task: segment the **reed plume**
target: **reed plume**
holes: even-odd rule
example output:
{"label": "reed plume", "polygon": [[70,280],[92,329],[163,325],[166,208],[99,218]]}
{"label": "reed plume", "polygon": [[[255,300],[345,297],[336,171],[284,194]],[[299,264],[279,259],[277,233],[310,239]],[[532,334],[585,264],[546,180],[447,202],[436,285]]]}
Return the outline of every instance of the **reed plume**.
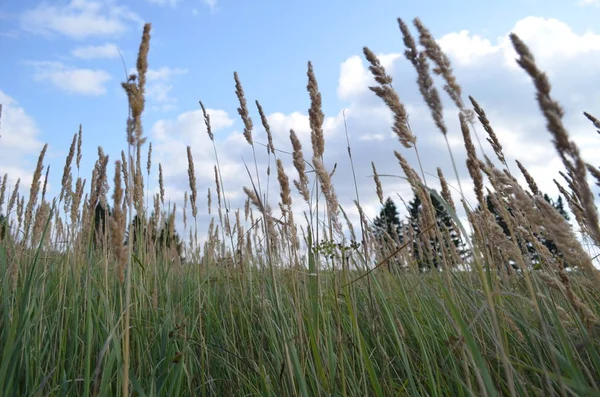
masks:
{"label": "reed plume", "polygon": [[41,175],[43,168],[43,162],[44,158],[47,148],[48,144],[45,144],[42,150],[39,155],[37,165],[33,175],[29,198],[25,212],[25,226],[24,241],[26,242],[29,236],[32,221],[33,211],[36,205],[38,197],[40,186],[40,181]]}
{"label": "reed plume", "polygon": [[546,126],[553,138],[554,145],[567,171],[573,175],[574,190],[578,197],[584,212],[586,224],[591,236],[597,245],[600,245],[600,226],[598,213],[591,190],[586,180],[586,166],[580,155],[577,145],[569,139],[569,135],[562,122],[564,112],[561,106],[551,96],[551,86],[547,77],[537,66],[534,57],[523,41],[516,34],[511,33],[510,38],[519,57],[517,62],[521,68],[529,74],[533,81],[536,89],[536,98],[541,111],[546,119]]}

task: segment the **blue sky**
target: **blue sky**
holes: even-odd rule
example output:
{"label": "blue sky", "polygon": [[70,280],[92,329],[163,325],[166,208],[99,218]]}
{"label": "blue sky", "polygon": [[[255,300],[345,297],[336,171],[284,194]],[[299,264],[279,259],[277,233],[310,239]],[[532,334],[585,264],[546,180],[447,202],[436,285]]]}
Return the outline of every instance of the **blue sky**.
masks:
{"label": "blue sky", "polygon": [[[557,96],[568,112],[565,121],[591,161],[600,143],[589,123],[580,116],[583,110],[600,116],[600,98],[598,70],[600,55],[600,29],[597,24],[599,0],[443,1],[400,2],[384,0],[367,2],[317,1],[290,2],[211,0],[74,0],[43,2],[28,0],[0,0],[0,47],[2,55],[0,79],[0,101],[4,106],[0,143],[0,175],[9,174],[9,185],[19,176],[27,187],[42,144],[50,144],[46,163],[51,165],[51,194],[57,194],[67,149],[81,122],[84,132],[83,176],[90,175],[99,144],[114,162],[125,145],[126,100],[120,85],[125,73],[116,48],[122,53],[128,68],[134,67],[143,22],[152,22],[148,100],[144,121],[146,134],[154,146],[154,165],[162,161],[173,200],[180,201],[187,186],[185,145],[193,145],[201,193],[211,186],[214,160],[199,112],[198,99],[210,108],[224,168],[225,186],[235,207],[242,201],[241,184],[249,184],[240,158],[250,161],[251,151],[240,136],[242,125],[237,116],[233,72],[238,71],[250,105],[257,98],[269,116],[278,149],[289,150],[289,128],[299,131],[307,153],[310,149],[307,119],[306,64],[313,61],[326,115],[326,163],[341,165],[334,181],[343,205],[352,206],[353,187],[348,169],[341,111],[345,109],[363,202],[371,217],[379,207],[370,178],[370,161],[374,159],[379,171],[402,175],[392,151],[403,149],[390,130],[389,113],[367,88],[371,81],[361,50],[366,45],[381,56],[395,80],[394,85],[409,109],[424,155],[426,171],[433,173],[441,165],[451,182],[453,178],[439,132],[435,130],[415,84],[415,73],[403,56],[404,49],[396,18],[421,18],[448,53],[466,95],[473,95],[483,104],[511,160],[519,159],[540,179],[539,184],[554,195],[553,181],[560,166],[534,99],[531,81],[517,68],[506,35],[514,30],[530,45],[541,66],[548,71]],[[466,190],[470,190],[456,110],[445,97],[445,116],[452,130],[450,136]],[[410,199],[408,186],[391,179],[384,188],[386,195],[400,194]],[[260,118],[252,105],[257,140],[262,141]],[[297,178],[288,160],[290,178]]]}

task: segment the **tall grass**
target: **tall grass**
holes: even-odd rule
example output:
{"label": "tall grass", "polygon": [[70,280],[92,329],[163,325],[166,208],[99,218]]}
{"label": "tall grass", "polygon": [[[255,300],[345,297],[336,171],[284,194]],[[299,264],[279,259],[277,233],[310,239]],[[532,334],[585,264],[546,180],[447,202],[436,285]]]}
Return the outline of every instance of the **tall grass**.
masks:
{"label": "tall grass", "polygon": [[[360,236],[338,202],[326,156],[320,93],[312,63],[308,64],[307,85],[313,157],[309,161],[295,131],[290,131],[290,149],[274,147],[264,109],[256,102],[268,139],[269,164],[275,164],[280,193],[275,211],[268,195],[271,174],[260,175],[252,121],[238,73],[234,73],[238,109],[254,159],[253,172],[247,165],[246,208],[235,210],[229,206],[215,147],[217,213],[212,217],[205,242],[198,242],[198,196],[192,149],[187,147],[189,184],[183,211],[187,231],[187,197],[195,221],[181,245],[175,230],[176,206],[165,207],[163,164],[159,164],[159,195],[147,197],[153,152],[149,147],[145,177],[142,168],[144,92],[151,25],[144,26],[135,74],[122,83],[128,97],[127,148],[112,167],[101,147],[90,181],[80,177],[82,129],[75,135],[65,164],[59,198],[46,198],[46,181],[42,182],[46,145],[41,152],[27,201],[16,183],[12,190],[5,175],[0,186],[0,210],[7,209],[0,221],[0,273],[2,277],[0,316],[0,395],[137,395],[141,396],[212,395],[395,396],[600,395],[600,275],[572,228],[542,196],[527,169],[517,163],[529,186],[523,188],[508,167],[502,148],[482,107],[470,96],[474,109],[467,108],[449,61],[420,20],[415,19],[421,50],[404,21],[398,20],[407,50],[405,55],[417,70],[420,90],[443,137],[450,133],[443,118],[442,102],[430,73],[430,60],[446,83],[444,90],[458,107],[469,172],[480,207],[452,194],[440,168],[441,194],[408,163],[400,147],[394,152],[408,182],[423,204],[418,220],[421,230],[401,242],[399,236],[377,234],[361,208],[358,186],[354,202],[360,215]],[[521,68],[532,77],[542,113],[564,167],[565,186],[557,182],[584,236],[600,246],[600,226],[587,173],[598,181],[599,169],[582,160],[562,121],[561,106],[552,98],[549,81],[522,40],[511,34]],[[370,88],[394,114],[393,127],[403,148],[417,150],[417,137],[408,124],[408,115],[390,78],[372,50],[363,48],[377,85]],[[477,154],[472,138],[477,116],[502,167]],[[450,229],[436,222],[434,198],[453,217]],[[486,205],[485,190],[511,232],[508,238]],[[451,244],[453,233],[458,233],[471,251],[468,260]],[[303,222],[292,209],[292,200],[301,200],[305,207]],[[466,211],[469,225],[459,223],[455,199]],[[422,271],[418,257],[439,265],[432,271]],[[291,161],[298,174],[295,180],[286,175],[284,164]],[[213,140],[209,115],[200,101],[209,138]],[[381,181],[372,162],[378,197],[383,202]],[[540,239],[553,239],[558,250],[550,252]],[[532,244],[539,254],[537,261],[527,255]],[[457,178],[455,157],[447,144]],[[598,129],[598,120],[585,113]],[[108,172],[114,170],[110,190]],[[348,138],[349,162],[353,161]],[[75,158],[77,175],[71,169]]]}

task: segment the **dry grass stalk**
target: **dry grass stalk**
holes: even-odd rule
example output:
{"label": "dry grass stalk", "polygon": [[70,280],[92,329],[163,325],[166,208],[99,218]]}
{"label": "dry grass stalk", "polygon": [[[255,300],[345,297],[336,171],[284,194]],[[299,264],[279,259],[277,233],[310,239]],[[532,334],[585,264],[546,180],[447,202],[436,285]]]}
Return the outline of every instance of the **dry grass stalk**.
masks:
{"label": "dry grass stalk", "polygon": [[[147,23],[143,27],[143,32],[138,54],[137,62],[136,66],[138,75],[131,75],[127,82],[123,82],[122,85],[128,97],[129,105],[131,114],[128,120],[127,139],[128,144],[133,147],[142,146],[145,142],[141,120],[141,116],[145,107],[145,96],[146,75],[148,67],[147,59],[150,47],[150,38],[151,24]],[[137,78],[137,85],[135,81]]]}
{"label": "dry grass stalk", "polygon": [[163,176],[162,165],[163,164],[159,163],[159,182],[160,200],[162,205],[164,206],[164,196],[165,192],[164,187],[164,181]]}
{"label": "dry grass stalk", "polygon": [[383,205],[383,192],[381,182],[375,166],[372,160],[371,163],[373,172],[373,176],[374,182],[376,186],[376,193],[381,205]]}
{"label": "dry grass stalk", "polygon": [[151,166],[152,162],[151,163],[152,155],[152,142],[149,143],[147,158],[147,166],[146,168],[147,172],[148,177],[149,175],[151,170]]}
{"label": "dry grass stalk", "polygon": [[[452,67],[449,59],[440,47],[431,33],[423,24],[419,18],[416,18],[412,21],[419,32],[419,42],[425,49],[427,56],[437,65],[433,70],[434,73],[443,77],[446,82],[444,89],[449,95],[459,109],[464,112],[465,110],[464,104],[462,100],[462,90],[453,73]],[[472,118],[472,114],[466,114],[469,120]]]}
{"label": "dry grass stalk", "polygon": [[342,215],[343,216],[347,226],[350,235],[351,241],[356,241],[356,236],[355,232],[354,227],[351,221],[347,215],[345,211],[341,211]]}
{"label": "dry grass stalk", "polygon": [[78,171],[80,168],[80,164],[82,157],[82,126],[80,123],[79,130],[77,136],[77,149],[76,164]]}
{"label": "dry grass stalk", "polygon": [[477,113],[478,118],[484,129],[489,136],[487,140],[493,148],[494,152],[499,160],[508,167],[503,152],[503,148],[496,135],[483,108],[479,104],[472,96],[468,96],[474,108],[476,115]]}
{"label": "dry grass stalk", "polygon": [[199,102],[202,110],[205,123],[206,130],[210,140],[214,142],[214,134],[213,136],[210,120],[210,116],[201,100]]}
{"label": "dry grass stalk", "polygon": [[234,77],[236,89],[236,95],[239,101],[240,105],[238,112],[244,124],[244,132],[243,134],[249,144],[253,146],[253,139],[252,135],[253,123],[248,111],[247,106],[246,100],[244,94],[243,88],[239,79],[237,72],[234,72]]}
{"label": "dry grass stalk", "polygon": [[314,73],[312,63],[308,61],[308,69],[307,73],[308,79],[307,89],[309,93],[311,105],[308,111],[310,127],[311,129],[311,138],[313,149],[313,155],[317,158],[322,158],[325,145],[323,127],[324,115],[322,111],[322,102],[321,95],[318,89],[318,85]]}
{"label": "dry grass stalk", "polygon": [[270,255],[274,255],[276,251],[277,240],[277,233],[276,233],[274,220],[270,206],[264,204],[255,190],[244,186],[243,190],[249,198],[251,203],[259,210],[263,217],[263,221],[266,229],[265,232],[267,235],[269,244],[270,252],[269,250]]}
{"label": "dry grass stalk", "polygon": [[46,171],[42,189],[41,202],[43,203],[45,200],[46,193],[47,189],[49,173],[50,169],[50,165],[49,164],[46,168]]}
{"label": "dry grass stalk", "polygon": [[315,157],[313,160],[313,164],[318,179],[320,183],[321,189],[326,200],[329,216],[336,231],[342,232],[338,217],[339,207],[338,199],[331,181],[330,175],[327,173],[322,161]]}
{"label": "dry grass stalk", "polygon": [[413,147],[416,143],[416,137],[413,135],[408,126],[408,115],[404,106],[401,102],[399,97],[395,90],[391,86],[392,80],[391,76],[387,75],[385,69],[381,64],[377,57],[368,47],[364,47],[363,50],[365,57],[370,64],[369,68],[379,86],[372,86],[368,88],[381,98],[394,114],[394,124],[392,128],[397,135],[400,141],[404,147],[409,148]]}
{"label": "dry grass stalk", "polygon": [[324,115],[322,111],[322,103],[321,96],[311,62],[308,62],[308,69],[307,73],[308,79],[307,89],[309,93],[311,104],[308,112],[311,131],[311,138],[313,149],[313,158],[312,162],[324,196],[326,200],[329,216],[335,229],[340,233],[342,229],[338,219],[339,204],[331,180],[331,176],[326,170],[323,161],[323,157],[325,145],[323,127]]}
{"label": "dry grass stalk", "polygon": [[294,130],[292,128],[290,131],[290,139],[292,144],[293,150],[293,164],[297,171],[299,176],[299,180],[294,180],[294,184],[299,192],[302,196],[305,202],[309,202],[310,198],[308,187],[308,183],[309,183],[305,168],[305,162],[302,150],[302,146]]}
{"label": "dry grass stalk", "polygon": [[41,175],[43,168],[43,162],[44,158],[47,148],[48,144],[45,144],[39,156],[36,168],[33,175],[29,198],[25,212],[25,230],[23,242],[24,240],[26,242],[29,236],[33,214],[33,210],[37,202],[40,185],[40,181]]}
{"label": "dry grass stalk", "polygon": [[251,211],[249,198],[245,198],[247,199],[244,202],[244,213],[245,221],[247,222]]}
{"label": "dry grass stalk", "polygon": [[21,229],[21,227],[23,223],[23,217],[25,209],[25,197],[21,196],[20,200],[17,201],[17,230]]}
{"label": "dry grass stalk", "polygon": [[215,181],[217,195],[217,199],[218,207],[221,208],[222,206],[221,188],[220,183],[218,171],[218,169],[215,165],[214,167]]}
{"label": "dry grass stalk", "polygon": [[100,160],[97,160],[94,169],[92,170],[92,174],[90,186],[90,193],[89,200],[87,194],[85,199],[83,202],[83,210],[81,220],[81,224],[80,243],[83,244],[83,240],[87,240],[87,233],[94,233],[91,229],[92,223],[94,216],[94,212],[97,202],[97,191],[99,190],[97,187],[98,181],[99,179],[98,174],[100,167]]}
{"label": "dry grass stalk", "polygon": [[583,112],[584,116],[589,119],[598,130],[597,132],[600,134],[600,120],[595,117],[592,115],[586,112]]}
{"label": "dry grass stalk", "polygon": [[243,257],[244,251],[244,232],[243,228],[241,224],[240,213],[239,208],[235,213],[236,219],[235,230],[237,237],[236,251],[235,254],[238,267],[243,268],[244,266],[244,255]]}
{"label": "dry grass stalk", "polygon": [[[44,245],[44,241],[41,241],[42,234],[47,222],[50,215],[51,208],[49,204],[42,200],[42,203],[38,207],[36,211],[32,235],[32,246],[35,247],[39,246],[40,244]],[[48,232],[46,235],[46,241],[48,240],[49,234]],[[51,224],[48,230],[51,230]]]}
{"label": "dry grass stalk", "polygon": [[600,320],[598,318],[590,308],[573,292],[570,281],[563,267],[559,270],[559,277],[561,281],[565,287],[567,297],[573,306],[580,314],[583,318],[585,322],[589,327],[589,324],[599,324]]}
{"label": "dry grass stalk", "polygon": [[136,149],[136,166],[134,174],[134,204],[138,217],[143,218],[144,216],[144,183],[141,165],[141,147],[139,144]]}
{"label": "dry grass stalk", "polygon": [[440,167],[437,167],[437,173],[440,180],[441,190],[441,195],[444,200],[450,205],[452,209],[456,212],[456,208],[447,182]]}
{"label": "dry grass stalk", "polygon": [[7,208],[6,212],[7,216],[11,213],[16,201],[18,198],[18,193],[20,182],[20,178],[18,178],[13,189]]}
{"label": "dry grass stalk", "polygon": [[289,179],[286,174],[281,159],[277,159],[277,174],[281,192],[280,193],[281,202],[282,206],[282,212],[284,215],[291,210],[292,201],[289,183]]}
{"label": "dry grass stalk", "polygon": [[524,176],[527,182],[530,189],[534,195],[538,195],[541,194],[539,189],[535,181],[524,166],[517,159],[516,162],[520,170]]}
{"label": "dry grass stalk", "polygon": [[466,162],[469,173],[474,183],[474,190],[478,201],[482,207],[485,207],[485,202],[483,192],[483,179],[479,165],[479,160],[476,154],[475,148],[471,140],[469,128],[467,124],[466,116],[461,112],[459,115],[460,124],[467,153],[467,158]]}
{"label": "dry grass stalk", "polygon": [[258,109],[262,124],[265,130],[267,137],[267,151],[268,155],[270,153],[275,154],[275,149],[274,147],[272,135],[269,123],[261,105],[260,104],[258,100],[255,101],[255,102]]}
{"label": "dry grass stalk", "polygon": [[73,230],[74,230],[76,226],[80,219],[79,216],[79,209],[83,195],[86,181],[78,177],[76,183],[75,189],[72,195],[72,202],[70,215],[70,219]]}
{"label": "dry grass stalk", "polygon": [[191,147],[187,145],[188,169],[188,176],[191,194],[190,195],[190,202],[192,213],[192,215],[196,220],[197,216],[197,208],[196,204],[197,200],[197,196],[196,179],[194,167],[194,163],[191,151]]}
{"label": "dry grass stalk", "polygon": [[161,216],[160,209],[160,196],[157,192],[157,194],[153,195],[153,212],[151,216],[150,217],[150,224],[151,230],[153,230],[158,234],[161,223],[160,214]]}
{"label": "dry grass stalk", "polygon": [[584,219],[583,209],[574,193],[570,193],[554,178],[553,181],[557,187],[559,191],[566,199],[568,205],[575,218],[576,221],[579,226],[581,231],[584,232],[587,230],[587,225]]}
{"label": "dry grass stalk", "polygon": [[430,75],[426,53],[418,51],[414,40],[408,27],[402,19],[398,18],[399,27],[403,35],[403,40],[406,47],[405,56],[413,65],[417,72],[418,76],[417,81],[420,92],[431,112],[432,117],[436,125],[445,136],[448,132],[443,117],[443,107],[438,92]]}
{"label": "dry grass stalk", "polygon": [[122,164],[118,159],[115,163],[115,168],[113,184],[113,209],[112,214],[109,220],[109,225],[111,241],[118,266],[118,274],[119,280],[123,283],[125,279],[125,269],[127,262],[127,257],[125,249],[123,245],[126,223],[126,215],[123,210],[122,203],[124,199],[124,194],[121,182],[122,180],[120,176],[121,172]]}
{"label": "dry grass stalk", "polygon": [[212,215],[212,197],[211,190],[209,187],[207,190],[207,208],[209,216],[211,213]]}
{"label": "dry grass stalk", "polygon": [[121,151],[121,171],[123,175],[124,189],[124,202],[129,202],[129,196],[130,195],[129,180],[128,161],[127,159],[124,151]]}
{"label": "dry grass stalk", "polygon": [[[417,195],[421,201],[422,205],[422,214],[425,222],[421,224],[425,226],[434,224],[436,219],[434,215],[435,209],[431,200],[430,194],[423,188],[421,179],[415,171],[409,164],[405,157],[401,155],[398,151],[394,151],[395,156],[399,161],[402,168],[413,190]],[[429,245],[429,237],[433,237],[435,230],[430,230],[421,236],[426,245]]]}
{"label": "dry grass stalk", "polygon": [[599,186],[600,186],[600,170],[592,165],[588,163],[586,163],[586,165],[587,169],[594,178],[596,181],[596,185]]}
{"label": "dry grass stalk", "polygon": [[69,211],[68,210],[68,200],[71,196],[72,186],[72,175],[71,166],[75,153],[77,142],[77,134],[74,134],[72,142],[66,160],[61,183],[62,189],[59,197],[59,201],[65,200],[65,212]]}
{"label": "dry grass stalk", "polygon": [[188,197],[188,193],[186,190],[184,193],[183,218],[184,228],[185,229],[187,229],[187,213]]}
{"label": "dry grass stalk", "polygon": [[517,63],[532,77],[537,93],[536,97],[540,108],[547,122],[546,126],[553,137],[553,142],[568,172],[574,176],[575,191],[583,209],[588,229],[593,240],[600,246],[600,226],[598,212],[594,202],[594,198],[586,179],[586,169],[585,164],[581,158],[577,145],[569,139],[568,133],[562,122],[563,111],[560,105],[550,95],[551,88],[547,75],[537,67],[535,60],[528,48],[514,32],[510,37],[518,56]]}
{"label": "dry grass stalk", "polygon": [[5,173],[4,177],[2,179],[2,183],[0,189],[0,213],[2,213],[2,208],[4,204],[5,198],[5,194],[7,185],[8,175]]}
{"label": "dry grass stalk", "polygon": [[98,154],[99,158],[95,166],[95,179],[92,180],[92,190],[90,198],[90,205],[94,209],[99,201],[103,207],[106,208],[106,193],[108,192],[107,169],[109,158],[109,156],[105,155],[101,147],[98,147]]}

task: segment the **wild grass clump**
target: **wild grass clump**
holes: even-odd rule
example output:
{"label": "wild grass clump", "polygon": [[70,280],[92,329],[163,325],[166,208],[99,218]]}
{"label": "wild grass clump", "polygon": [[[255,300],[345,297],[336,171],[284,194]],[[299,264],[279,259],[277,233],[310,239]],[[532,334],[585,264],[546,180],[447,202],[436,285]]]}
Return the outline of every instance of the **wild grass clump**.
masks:
{"label": "wild grass clump", "polygon": [[[521,162],[516,163],[527,184],[524,188],[513,174],[484,109],[470,96],[471,110],[467,106],[449,60],[420,20],[415,19],[419,48],[405,21],[398,20],[408,60],[415,68],[421,94],[443,136],[462,133],[468,160],[460,166],[447,145],[457,179],[459,166],[467,167],[478,203],[468,203],[460,187],[455,195],[438,166],[439,190],[426,181],[417,147],[417,133],[410,128],[405,106],[376,55],[365,46],[363,50],[376,83],[371,89],[393,113],[392,128],[401,143],[394,153],[414,193],[412,223],[386,228],[367,219],[356,184],[355,209],[340,207],[326,153],[320,92],[314,67],[308,62],[307,79],[312,158],[291,129],[289,148],[275,148],[263,107],[255,101],[265,132],[269,169],[261,176],[256,155],[257,137],[239,75],[233,75],[245,139],[253,151],[254,171],[249,169],[244,210],[231,208],[223,181],[209,116],[201,101],[205,125],[215,150],[215,189],[208,189],[206,210],[201,207],[191,147],[187,147],[189,186],[183,205],[184,239],[175,228],[177,209],[167,198],[162,164],[158,164],[158,194],[148,197],[152,174],[152,146],[148,145],[145,174],[142,166],[144,94],[151,26],[144,25],[136,72],[123,83],[130,111],[126,126],[127,149],[114,161],[100,147],[91,178],[80,176],[82,128],[75,134],[64,166],[60,194],[51,201],[46,194],[49,166],[42,183],[46,147],[41,151],[27,198],[4,174],[0,187],[0,261],[2,280],[0,311],[0,395],[201,395],[340,396],[445,395],[600,395],[600,275],[576,231],[555,206],[551,205]],[[587,173],[600,184],[600,170],[584,160],[562,121],[563,111],[552,95],[550,84],[526,45],[514,34],[510,36],[519,58],[517,62],[534,81],[537,101],[563,165],[562,184],[555,180],[583,237],[600,246],[600,224]],[[451,131],[443,117],[441,97],[429,68],[432,63],[456,109],[461,131]],[[474,146],[476,116],[499,163],[494,162]],[[198,218],[203,210],[211,217],[205,241],[198,241]],[[373,177],[379,202],[384,205],[384,187],[372,161]],[[420,173],[405,158],[406,149],[415,149]],[[350,223],[348,211],[357,210],[361,224]],[[469,224],[461,224],[456,211],[465,211]],[[304,204],[304,212],[294,211],[293,201]],[[597,129],[600,124],[592,114],[584,113]],[[287,175],[285,165],[292,164],[297,175]],[[271,185],[280,188],[276,198],[270,197]],[[188,222],[188,200],[194,224]]]}

